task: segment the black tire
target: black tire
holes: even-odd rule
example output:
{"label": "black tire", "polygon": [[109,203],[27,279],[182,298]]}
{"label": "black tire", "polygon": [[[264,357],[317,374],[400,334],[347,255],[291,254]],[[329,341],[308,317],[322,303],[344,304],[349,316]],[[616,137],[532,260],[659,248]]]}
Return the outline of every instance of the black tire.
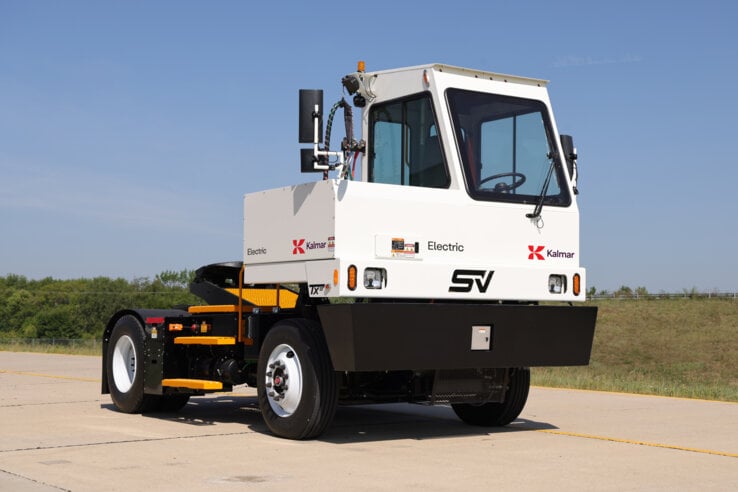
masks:
{"label": "black tire", "polygon": [[130,314],[120,318],[116,323],[112,331],[107,350],[106,365],[106,371],[109,390],[113,402],[118,410],[127,413],[139,413],[155,408],[161,399],[156,395],[145,395],[143,366],[144,360],[144,330],[138,319]]}
{"label": "black tire", "polygon": [[293,319],[279,322],[268,332],[260,351],[257,375],[257,394],[264,421],[272,433],[280,437],[292,439],[308,439],[317,437],[331,424],[336,410],[338,395],[338,379],[332,365],[327,347],[319,324],[305,319]]}
{"label": "black tire", "polygon": [[522,411],[526,403],[530,385],[530,370],[526,367],[525,368],[511,369],[509,384],[503,403],[486,403],[478,405],[470,404],[452,404],[452,408],[458,417],[467,424],[479,426],[504,426],[514,421]]}

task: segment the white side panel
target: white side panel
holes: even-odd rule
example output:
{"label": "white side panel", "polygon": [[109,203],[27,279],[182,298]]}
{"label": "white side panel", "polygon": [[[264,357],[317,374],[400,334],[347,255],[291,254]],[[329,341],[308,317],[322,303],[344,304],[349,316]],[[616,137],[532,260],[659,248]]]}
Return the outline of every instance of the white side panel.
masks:
{"label": "white side panel", "polygon": [[335,186],[333,181],[320,181],[249,194],[244,196],[244,261],[247,265],[291,261],[299,261],[332,258],[334,254],[334,242]]}

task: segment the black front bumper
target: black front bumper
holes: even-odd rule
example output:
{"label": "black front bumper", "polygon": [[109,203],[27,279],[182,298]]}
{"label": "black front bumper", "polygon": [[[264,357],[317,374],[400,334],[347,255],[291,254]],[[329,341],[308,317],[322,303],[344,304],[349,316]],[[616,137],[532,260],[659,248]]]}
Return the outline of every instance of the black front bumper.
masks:
{"label": "black front bumper", "polygon": [[[586,306],[548,306],[526,305],[416,303],[367,303],[363,304],[335,304],[318,306],[318,311],[334,367],[337,371],[371,371],[490,368],[550,366],[588,365],[590,356],[598,307]],[[473,333],[480,327],[490,327],[489,349],[472,350]]]}

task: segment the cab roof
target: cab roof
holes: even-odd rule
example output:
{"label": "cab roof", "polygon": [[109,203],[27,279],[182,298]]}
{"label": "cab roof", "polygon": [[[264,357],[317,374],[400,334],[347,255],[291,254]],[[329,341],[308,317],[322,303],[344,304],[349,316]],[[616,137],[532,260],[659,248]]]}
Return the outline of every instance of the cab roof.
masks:
{"label": "cab roof", "polygon": [[399,72],[431,70],[443,73],[447,73],[474,78],[479,78],[498,81],[543,87],[547,86],[548,80],[511,75],[466,68],[444,64],[434,63],[430,64],[376,71],[369,71],[365,72],[365,76],[380,76],[383,74],[387,74]]}

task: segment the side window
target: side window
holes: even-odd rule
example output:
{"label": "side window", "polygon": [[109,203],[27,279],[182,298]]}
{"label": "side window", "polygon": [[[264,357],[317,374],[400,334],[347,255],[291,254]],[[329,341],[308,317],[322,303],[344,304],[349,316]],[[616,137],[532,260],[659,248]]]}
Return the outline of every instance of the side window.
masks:
{"label": "side window", "polygon": [[404,184],[407,165],[403,155],[403,130],[408,131],[404,127],[402,121],[402,114],[399,107],[390,107],[382,111],[373,112],[377,117],[372,126],[373,133],[370,169],[370,181],[392,184]]}
{"label": "side window", "polygon": [[373,182],[402,185],[442,188],[447,188],[450,182],[440,140],[437,133],[435,116],[429,95],[423,95],[373,106],[370,112],[370,143],[368,168],[369,172],[369,181]]}

